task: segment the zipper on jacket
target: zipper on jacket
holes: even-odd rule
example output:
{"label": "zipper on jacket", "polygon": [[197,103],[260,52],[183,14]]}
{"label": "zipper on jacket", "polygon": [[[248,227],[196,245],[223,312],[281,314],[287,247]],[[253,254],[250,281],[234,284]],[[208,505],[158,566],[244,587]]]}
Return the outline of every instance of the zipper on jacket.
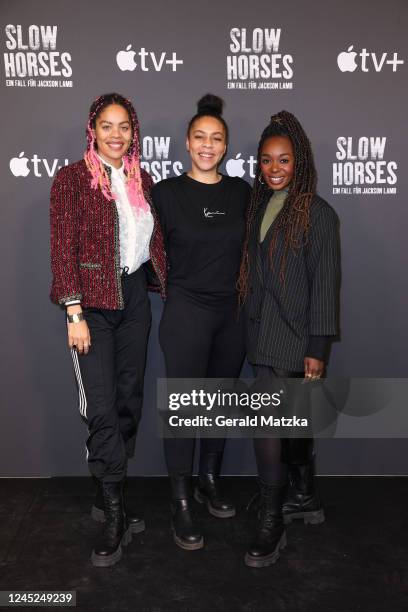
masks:
{"label": "zipper on jacket", "polygon": [[112,203],[114,215],[114,261],[115,269],[116,291],[118,302],[119,309],[122,310],[124,309],[124,303],[122,290],[121,277],[120,257],[119,238],[119,218],[115,201],[113,199]]}

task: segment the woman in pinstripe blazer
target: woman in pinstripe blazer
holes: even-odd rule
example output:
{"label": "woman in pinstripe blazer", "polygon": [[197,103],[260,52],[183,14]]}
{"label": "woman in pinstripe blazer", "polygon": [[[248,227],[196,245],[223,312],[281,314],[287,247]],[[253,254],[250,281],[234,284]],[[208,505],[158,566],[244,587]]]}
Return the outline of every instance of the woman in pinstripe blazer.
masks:
{"label": "woman in pinstripe blazer", "polygon": [[[340,257],[337,215],[327,202],[316,194],[316,175],[310,143],[301,125],[291,113],[282,111],[272,117],[262,134],[258,149],[258,162],[248,221],[247,236],[239,279],[241,303],[245,303],[247,330],[247,356],[258,377],[265,379],[282,378],[318,378],[323,374],[332,338],[338,334],[338,306],[340,271]],[[306,523],[319,523],[325,520],[314,483],[312,438],[287,440],[257,438],[254,442],[261,494],[261,501],[256,536],[245,557],[246,564],[253,567],[263,567],[275,562],[286,543],[284,524],[300,517]]]}

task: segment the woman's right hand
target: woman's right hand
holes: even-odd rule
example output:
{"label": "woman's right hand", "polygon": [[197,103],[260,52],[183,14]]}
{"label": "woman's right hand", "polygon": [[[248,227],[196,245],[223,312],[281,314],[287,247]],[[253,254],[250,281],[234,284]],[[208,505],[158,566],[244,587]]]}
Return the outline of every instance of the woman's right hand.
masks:
{"label": "woman's right hand", "polygon": [[76,323],[68,323],[68,344],[70,348],[75,348],[79,354],[87,354],[91,345],[91,341],[89,329],[86,321],[83,320]]}

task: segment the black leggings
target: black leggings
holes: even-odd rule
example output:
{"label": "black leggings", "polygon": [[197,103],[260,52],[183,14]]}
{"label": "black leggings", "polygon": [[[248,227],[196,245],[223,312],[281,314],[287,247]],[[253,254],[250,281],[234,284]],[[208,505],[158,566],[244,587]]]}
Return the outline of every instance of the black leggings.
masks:
{"label": "black leggings", "polygon": [[[313,450],[313,439],[309,438],[293,438],[289,439],[271,438],[254,438],[254,445],[258,474],[265,483],[277,485],[285,483],[287,478],[287,464],[294,463],[305,464],[310,460]],[[254,365],[254,371],[256,376],[262,378],[303,378],[304,373],[291,371],[275,368],[270,366]]]}
{"label": "black leggings", "polygon": [[[218,308],[200,304],[187,294],[171,289],[168,296],[160,324],[159,333],[160,344],[164,354],[167,378],[215,378],[219,377],[234,378],[239,376],[245,353],[243,320],[237,321],[237,302],[233,300]],[[191,473],[195,443],[194,439],[166,439],[164,441],[165,458],[169,474],[180,473]],[[202,438],[201,443],[200,454],[223,452],[225,438]]]}

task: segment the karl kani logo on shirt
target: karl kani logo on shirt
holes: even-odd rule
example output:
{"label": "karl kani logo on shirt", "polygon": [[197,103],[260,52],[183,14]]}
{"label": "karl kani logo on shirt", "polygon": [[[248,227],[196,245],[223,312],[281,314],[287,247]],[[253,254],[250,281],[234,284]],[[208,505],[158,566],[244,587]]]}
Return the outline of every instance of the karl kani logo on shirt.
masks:
{"label": "karl kani logo on shirt", "polygon": [[208,208],[204,208],[203,211],[205,219],[206,218],[213,218],[213,216],[218,215],[225,215],[226,213],[222,211],[209,211]]}

